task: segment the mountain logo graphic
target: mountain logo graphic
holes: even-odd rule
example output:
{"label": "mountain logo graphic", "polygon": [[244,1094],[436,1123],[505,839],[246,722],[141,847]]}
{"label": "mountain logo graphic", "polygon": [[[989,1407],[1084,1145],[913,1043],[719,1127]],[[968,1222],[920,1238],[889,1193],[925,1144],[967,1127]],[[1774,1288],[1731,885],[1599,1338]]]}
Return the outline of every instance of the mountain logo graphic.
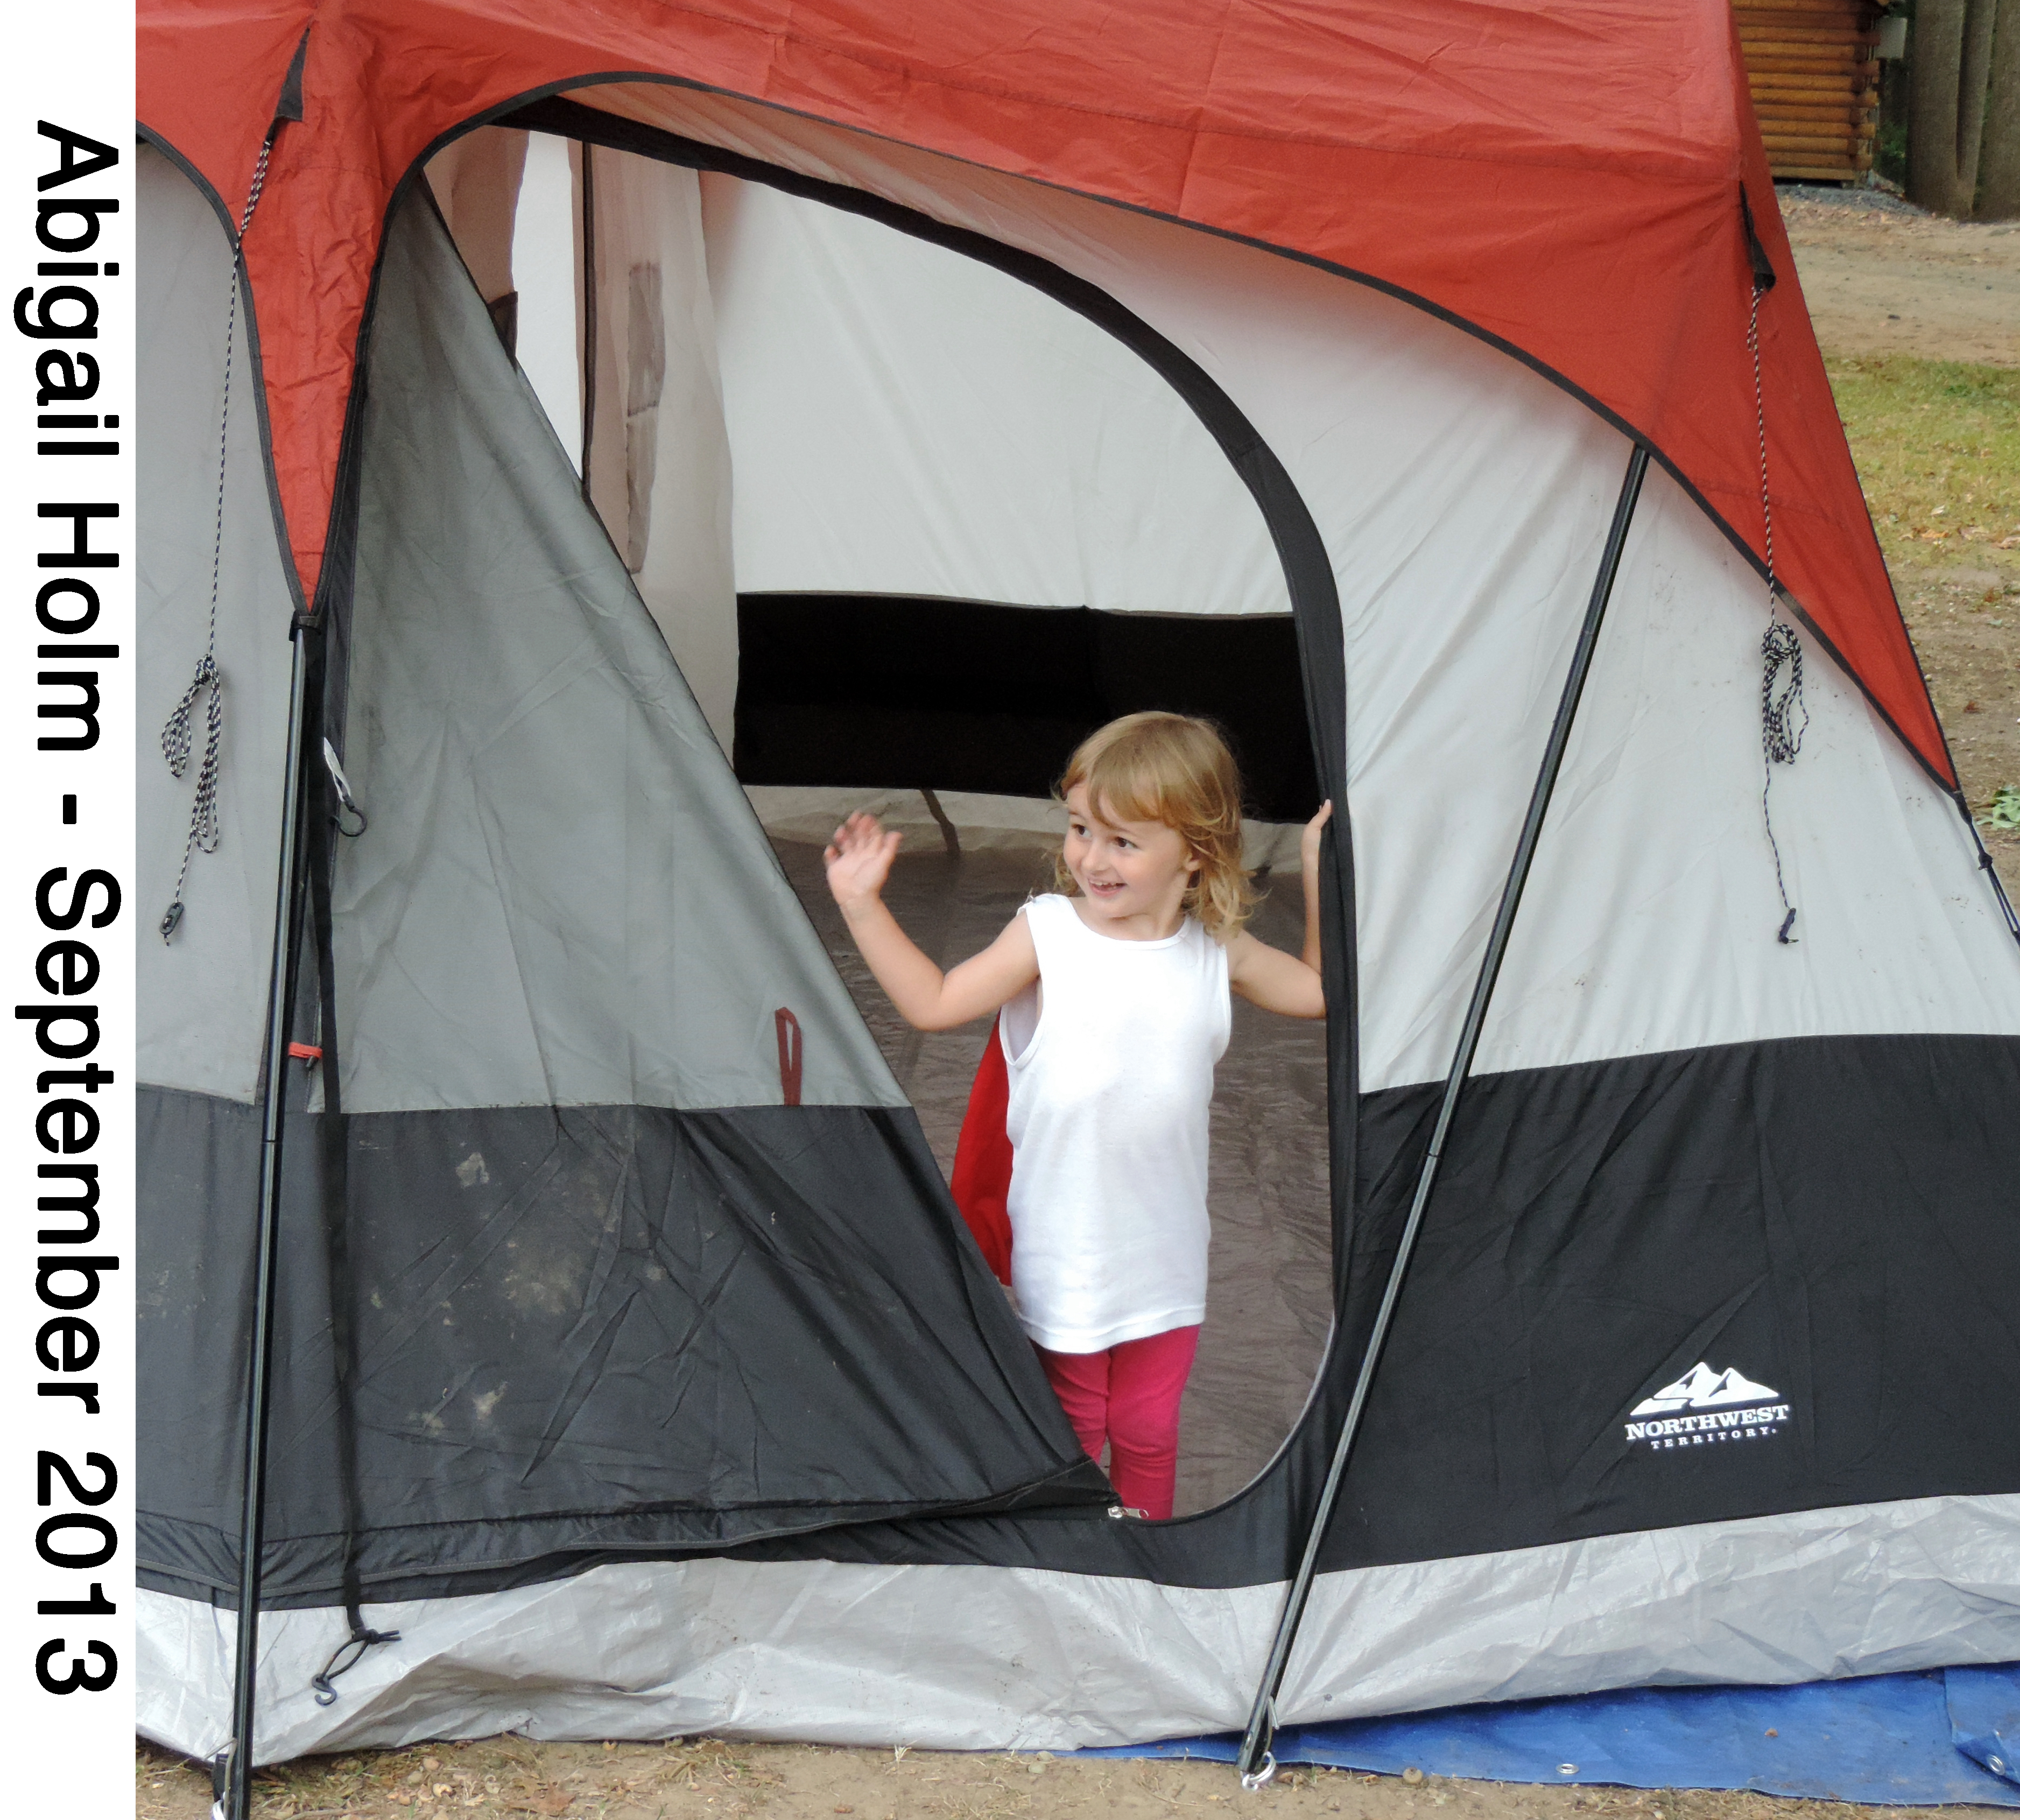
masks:
{"label": "mountain logo graphic", "polygon": [[1773,1400],[1779,1393],[1747,1379],[1735,1368],[1716,1373],[1701,1360],[1684,1377],[1657,1391],[1633,1408],[1633,1415],[1666,1415],[1683,1408],[1699,1409]]}
{"label": "mountain logo graphic", "polygon": [[1625,1426],[1625,1437],[1630,1448],[1638,1445],[1655,1452],[1771,1439],[1781,1433],[1791,1416],[1791,1407],[1775,1390],[1749,1379],[1735,1368],[1716,1371],[1702,1360],[1680,1378],[1657,1390],[1634,1406]]}

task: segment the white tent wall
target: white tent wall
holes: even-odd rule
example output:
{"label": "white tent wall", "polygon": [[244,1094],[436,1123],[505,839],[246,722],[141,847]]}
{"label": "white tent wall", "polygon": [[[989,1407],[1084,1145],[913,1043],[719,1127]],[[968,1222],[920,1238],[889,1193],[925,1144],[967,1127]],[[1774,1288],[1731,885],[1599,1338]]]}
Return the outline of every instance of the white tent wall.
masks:
{"label": "white tent wall", "polygon": [[[225,227],[205,196],[161,152],[143,147],[137,161],[139,353],[138,438],[138,1080],[251,1103],[260,1081],[269,982],[289,689],[290,605],[261,445],[259,398],[242,298],[234,335],[222,523],[218,516],[220,405],[234,267]],[[193,751],[180,779],[167,768],[159,735],[206,648],[214,550],[217,559],[216,646],[223,699],[216,852],[192,855],[182,895],[187,911],[166,943],[155,927],[173,898],[205,746],[207,700],[196,703]],[[82,610],[76,596],[58,596],[49,610],[69,617]]]}
{"label": "white tent wall", "polygon": [[577,147],[550,134],[531,133],[514,219],[513,274],[519,296],[516,355],[572,464],[579,474],[582,438],[582,382],[577,297],[580,275],[574,223],[579,205],[579,180],[574,165]]}
{"label": "white tent wall", "polygon": [[589,494],[725,754],[732,747],[737,673],[735,577],[731,552],[731,472],[697,176],[692,172],[617,152],[576,149],[575,160],[590,159],[590,200],[594,272],[594,383],[587,456]]}
{"label": "white tent wall", "polygon": [[453,141],[429,162],[427,174],[431,190],[478,292],[489,309],[514,296],[514,222],[531,135],[518,129],[484,127]]}
{"label": "white tent wall", "polygon": [[[1800,911],[1789,945],[1775,939],[1784,914],[1763,819],[1760,640],[1768,623],[1764,587],[1667,475],[1648,481],[1476,1065],[1480,1073],[1775,1039],[1907,1033],[1999,1034],[2020,1031],[2020,955],[1975,867],[1975,851],[1956,806],[1922,771],[1839,667],[1805,638],[1807,731],[1796,762],[1775,767],[1769,801],[1790,899]],[[1441,1073],[1461,1007],[1427,994],[1414,1030],[1378,985],[1367,994],[1368,1046],[1395,1081]],[[1379,767],[1380,780],[1430,776],[1446,793],[1464,789],[1463,754],[1444,762],[1401,728]],[[1436,896],[1440,855],[1397,855],[1387,903]],[[1491,907],[1481,904],[1477,928],[1453,932],[1455,957],[1470,977]],[[1391,936],[1395,953],[1426,932],[1421,913]]]}
{"label": "white tent wall", "polygon": [[[1288,615],[1284,574],[1260,512],[1208,432],[1167,383],[1116,338],[1029,286],[960,254],[817,202],[716,173],[700,183],[736,490],[735,561],[739,591],[908,596],[1169,614]],[[821,841],[849,808],[866,808],[928,850],[940,833],[914,791],[873,797],[827,787],[758,784],[750,791],[768,827],[782,837]],[[967,848],[1040,847],[1059,838],[1063,822],[1048,801],[944,790],[942,807]],[[1295,828],[1252,820],[1247,844],[1250,866],[1295,864]]]}
{"label": "white tent wall", "polygon": [[734,536],[740,591],[885,594],[1116,611],[1228,614],[1288,613],[1284,577],[1260,512],[1211,435],[1167,382],[1112,336],[1032,288],[961,254],[827,205],[713,173],[701,180],[730,438],[737,478]]}
{"label": "white tent wall", "polygon": [[[1627,456],[1627,441],[1579,401],[1484,342],[1370,287],[1216,237],[724,97],[628,85],[584,92],[594,106],[815,176],[866,189],[1045,257],[1099,285],[1172,340],[1222,384],[1282,460],[1317,521],[1338,577],[1346,631],[1349,783],[1356,846],[1363,1089],[1439,1078],[1448,1061],[1551,721]],[[1795,902],[1809,904],[1793,950],[1773,940],[1781,910],[1760,816],[1759,643],[1765,590],[1708,517],[1659,472],[1649,483],[1601,640],[1600,658],[1477,1068],[1529,1067],[1725,1041],[1882,1031],[2010,1032],[2020,1028],[2020,960],[1974,866],[1956,811],[1874,717],[1847,678],[1804,635],[1814,730],[1801,759],[1778,773],[1775,820]],[[1598,931],[1632,906],[1633,929],[1597,964]]]}
{"label": "white tent wall", "polygon": [[[881,225],[725,176],[700,179],[707,282],[691,271],[692,173],[606,149],[593,153],[598,373],[590,495],[728,750],[736,683],[735,591],[885,594],[1163,613],[1288,614],[1283,575],[1260,513],[1210,435],[1168,385],[1112,336],[1013,278]],[[559,253],[552,197],[527,189],[519,213],[520,359],[534,380],[587,347],[572,299],[531,277]],[[954,790],[945,805],[968,847],[1038,845],[1057,837],[1049,805]],[[862,793],[758,784],[751,793],[768,827],[787,838],[823,839]],[[655,265],[692,320],[692,340],[668,314],[663,398],[656,408],[632,408],[656,383],[634,315],[640,267]],[[936,842],[939,832],[914,792],[868,802],[915,841]],[[728,497],[735,471],[733,585],[714,571],[718,525],[699,521]],[[1294,862],[1295,836],[1262,822],[1251,829],[1251,864]],[[580,242],[582,147],[570,146],[575,234]],[[542,394],[558,427],[558,384],[550,378]]]}

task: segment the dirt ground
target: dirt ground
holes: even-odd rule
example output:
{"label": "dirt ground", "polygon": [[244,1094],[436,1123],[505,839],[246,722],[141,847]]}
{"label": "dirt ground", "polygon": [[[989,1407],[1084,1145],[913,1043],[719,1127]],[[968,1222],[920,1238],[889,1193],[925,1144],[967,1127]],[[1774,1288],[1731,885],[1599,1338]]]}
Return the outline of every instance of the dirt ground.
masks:
{"label": "dirt ground", "polygon": [[[1311,1769],[1282,1771],[1263,1791],[1248,1794],[1229,1765],[1208,1763],[834,1749],[805,1746],[740,1746],[708,1740],[665,1744],[546,1744],[507,1738],[307,1761],[262,1777],[254,1811],[264,1820],[448,1820],[466,1813],[588,1820],[719,1820],[760,1814],[769,1820],[815,1820],[839,1814],[874,1820],[1096,1820],[1104,1816],[1209,1816],[1235,1811],[1255,1818],[1343,1815],[1356,1820],[1907,1820],[1925,1810],[1866,1808],[1753,1794],[1527,1785]],[[208,1776],[191,1765],[143,1746],[136,1781],[140,1820],[202,1820],[210,1797]],[[1946,1820],[2011,1820],[2002,1809],[1959,1807],[1946,1810]]]}
{"label": "dirt ground", "polygon": [[1841,191],[1804,187],[1783,196],[1783,217],[1795,251],[1800,279],[1820,342],[1828,354],[1906,354],[1923,358],[2005,365],[2020,364],[2020,223],[1961,223],[1922,215],[1878,191]]}
{"label": "dirt ground", "polygon": [[2010,895],[2020,901],[2020,830],[2001,830],[1982,825],[1996,790],[2020,787],[2020,567],[1909,568],[1897,560],[1893,565],[1895,581],[1966,796],[1981,821],[1980,832]]}
{"label": "dirt ground", "polygon": [[[852,1814],[865,1820],[1002,1820],[1107,1815],[1208,1815],[1230,1810],[1374,1820],[1787,1820],[1854,1812],[1847,1806],[1739,1793],[1537,1786],[1295,1770],[1250,1796],[1225,1764],[903,1752],[692,1740],[659,1745],[536,1742],[508,1737],[305,1761],[261,1774],[255,1810],[260,1820],[447,1820],[454,1813],[581,1817],[581,1820],[672,1820],[762,1814],[778,1820]],[[1997,367],[2020,366],[2020,227],[1958,224],[1922,216],[1871,195],[1804,191],[1785,198],[1784,211],[1819,339],[1828,355],[1897,355]],[[1897,587],[1971,805],[1983,815],[2000,786],[2020,786],[2020,550],[1888,553]],[[144,1744],[136,1761],[136,1812],[142,1820],[202,1820],[210,1800],[207,1772]],[[1986,833],[2009,889],[2020,893],[2020,833]],[[1905,1817],[1917,1810],[1863,1809],[1861,1814]],[[1999,1809],[1950,1810],[1993,1820]]]}

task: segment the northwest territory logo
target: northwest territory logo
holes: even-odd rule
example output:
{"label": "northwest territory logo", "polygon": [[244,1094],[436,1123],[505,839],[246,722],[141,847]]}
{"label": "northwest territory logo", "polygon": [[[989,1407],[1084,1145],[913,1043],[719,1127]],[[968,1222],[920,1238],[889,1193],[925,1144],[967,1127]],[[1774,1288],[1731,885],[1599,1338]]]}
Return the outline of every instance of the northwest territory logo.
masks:
{"label": "northwest territory logo", "polygon": [[1714,1371],[1702,1360],[1682,1377],[1658,1390],[1635,1406],[1625,1424],[1625,1437],[1630,1448],[1642,1447],[1651,1451],[1760,1442],[1778,1436],[1789,1420],[1791,1408],[1776,1390],[1749,1379],[1736,1369]]}

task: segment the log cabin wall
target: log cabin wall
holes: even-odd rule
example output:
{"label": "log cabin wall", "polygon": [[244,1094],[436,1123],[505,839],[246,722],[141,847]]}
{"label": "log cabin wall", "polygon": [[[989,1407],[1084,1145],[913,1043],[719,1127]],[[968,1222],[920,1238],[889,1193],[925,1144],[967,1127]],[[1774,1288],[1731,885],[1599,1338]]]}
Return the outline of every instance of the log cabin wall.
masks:
{"label": "log cabin wall", "polygon": [[1778,179],[1844,182],[1858,180],[1872,167],[1880,68],[1876,56],[1880,8],[1861,0],[1734,0],[1734,11],[1753,103],[1773,175]]}

